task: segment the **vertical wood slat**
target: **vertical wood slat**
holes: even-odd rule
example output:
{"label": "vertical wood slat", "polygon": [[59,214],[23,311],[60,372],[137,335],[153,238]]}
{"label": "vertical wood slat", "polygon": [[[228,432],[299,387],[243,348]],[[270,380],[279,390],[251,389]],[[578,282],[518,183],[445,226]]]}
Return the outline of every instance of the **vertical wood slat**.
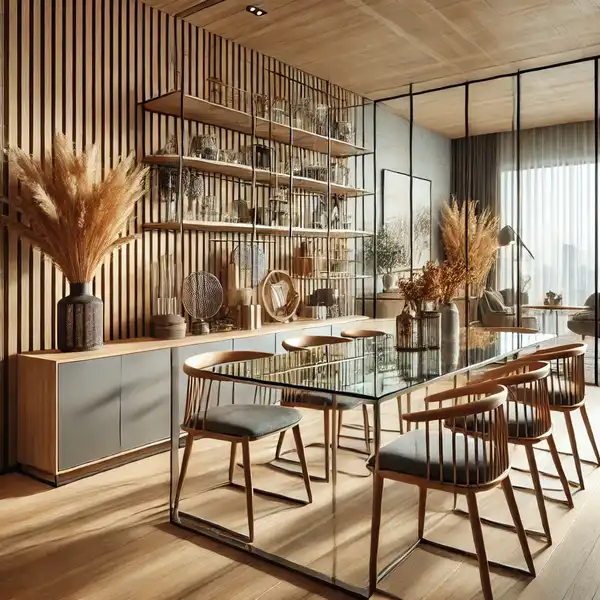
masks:
{"label": "vertical wood slat", "polygon": [[[284,96],[288,85],[284,76],[297,73],[287,66],[173,18],[136,0],[0,0],[0,128],[3,146],[18,145],[37,156],[51,151],[53,134],[63,131],[79,151],[93,142],[99,144],[103,173],[132,150],[139,156],[157,151],[176,130],[177,119],[144,113],[139,106],[141,100],[167,92],[180,84],[175,68],[181,64],[180,48],[176,43],[185,32],[185,88],[193,94],[208,98],[207,76],[217,77],[235,88]],[[17,352],[53,348],[56,343],[56,302],[68,292],[65,279],[51,262],[14,234],[1,227],[0,234],[0,468],[15,461],[15,439],[6,432],[16,432],[16,375],[14,359]],[[181,254],[181,247],[172,234],[152,231],[106,259],[99,268],[94,281],[94,293],[104,300],[105,340],[149,334],[147,329],[151,308],[151,265],[163,254]],[[185,232],[185,271],[199,270],[207,264],[222,279],[228,276],[220,265],[238,244],[251,241],[249,236],[228,236],[225,244],[202,232]],[[216,188],[223,190],[224,208],[230,211],[234,200],[250,196],[249,186],[214,176],[205,177],[206,194],[217,195]],[[289,250],[295,241],[271,238],[263,245],[271,263],[289,269]],[[128,231],[142,233],[141,223],[158,219],[158,205],[149,192],[136,208],[135,219]],[[9,198],[2,211],[16,218],[12,202],[17,190],[0,153],[1,193]],[[240,149],[250,143],[250,136],[216,130],[222,147]],[[186,148],[192,135],[212,130],[202,124],[185,123]],[[273,190],[266,186],[256,190],[257,201],[266,206]],[[244,93],[235,102],[240,109],[250,112],[250,93]],[[318,80],[301,74],[302,80],[319,86]]]}

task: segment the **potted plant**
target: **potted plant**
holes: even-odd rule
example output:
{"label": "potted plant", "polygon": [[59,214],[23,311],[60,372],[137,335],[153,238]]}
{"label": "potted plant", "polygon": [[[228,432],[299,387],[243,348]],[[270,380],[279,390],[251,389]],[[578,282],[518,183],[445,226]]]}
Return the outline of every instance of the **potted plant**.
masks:
{"label": "potted plant", "polygon": [[397,222],[384,224],[375,237],[375,243],[372,238],[368,238],[365,243],[365,258],[370,261],[376,261],[377,272],[382,275],[383,288],[386,293],[396,287],[396,275],[393,270],[409,266],[409,252],[404,242],[404,238],[402,234],[403,228],[403,221]]}
{"label": "potted plant", "polygon": [[143,184],[147,169],[135,165],[133,154],[122,160],[102,177],[102,168],[98,147],[92,146],[78,156],[64,135],[60,134],[55,137],[52,151],[48,152],[44,160],[36,159],[17,147],[8,150],[10,174],[21,184],[15,207],[25,217],[20,220],[0,216],[0,221],[29,241],[52,260],[70,282],[70,294],[57,303],[57,337],[59,349],[63,351],[92,350],[103,346],[103,301],[91,294],[91,283],[98,267],[105,256],[137,236],[123,234],[137,202],[145,192]]}

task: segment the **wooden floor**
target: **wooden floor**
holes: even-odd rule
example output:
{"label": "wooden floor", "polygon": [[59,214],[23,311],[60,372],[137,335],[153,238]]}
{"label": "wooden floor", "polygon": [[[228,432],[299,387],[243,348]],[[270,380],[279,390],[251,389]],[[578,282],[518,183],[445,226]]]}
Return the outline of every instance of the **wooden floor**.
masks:
{"label": "wooden floor", "polygon": [[[167,512],[169,455],[160,455],[56,489],[16,474],[0,477],[0,599],[40,600],[45,599],[120,599],[289,600],[347,597],[341,593],[170,525]],[[330,510],[331,488],[325,483],[313,483],[315,502],[308,510],[268,500],[257,501],[257,544],[354,583],[364,584],[367,569],[371,479],[365,475],[360,455],[341,452],[340,476],[335,514]],[[585,465],[587,489],[574,495],[575,509],[570,511],[557,503],[547,503],[554,540],[552,548],[531,539],[538,575],[535,581],[495,572],[492,581],[496,599],[534,600],[539,599],[600,600],[600,469]],[[419,549],[380,585],[405,600],[472,599],[481,597],[477,565],[456,557]],[[182,507],[241,529],[245,528],[244,495],[232,490],[198,493],[227,475],[228,447],[208,442],[194,449]],[[407,485],[386,484],[380,568],[409,545],[416,534],[416,491]],[[425,536],[472,550],[468,520],[449,512],[452,500],[448,494],[430,492]],[[489,557],[524,565],[516,537],[510,533],[486,527],[485,534]],[[254,485],[302,496],[301,481],[256,465]],[[493,491],[480,500],[481,513],[499,520],[508,518],[502,494]],[[541,529],[534,497],[517,491],[517,498],[526,527]],[[321,419],[312,413],[303,424],[305,443],[322,439]],[[600,389],[588,388],[588,407],[600,438]],[[257,464],[271,457],[276,440],[252,450]],[[385,427],[397,424],[394,402],[386,404]],[[556,420],[557,444],[564,449],[566,438],[559,414]],[[320,451],[314,447],[308,453],[311,470],[320,468]],[[563,458],[569,477],[576,478],[572,460]],[[581,434],[582,456],[590,457],[591,449]],[[539,452],[541,467],[548,465],[546,453]],[[523,457],[515,454],[514,463],[524,463]],[[527,480],[514,474],[515,482]],[[360,410],[353,418],[360,422]]]}

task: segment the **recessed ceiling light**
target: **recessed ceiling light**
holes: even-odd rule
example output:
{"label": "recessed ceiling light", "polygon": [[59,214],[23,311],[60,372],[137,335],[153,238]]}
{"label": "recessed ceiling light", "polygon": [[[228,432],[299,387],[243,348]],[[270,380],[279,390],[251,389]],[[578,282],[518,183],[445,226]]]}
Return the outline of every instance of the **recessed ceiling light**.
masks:
{"label": "recessed ceiling light", "polygon": [[247,11],[254,15],[259,17],[262,16],[266,15],[267,13],[265,10],[260,8],[253,5],[248,5],[246,8]]}

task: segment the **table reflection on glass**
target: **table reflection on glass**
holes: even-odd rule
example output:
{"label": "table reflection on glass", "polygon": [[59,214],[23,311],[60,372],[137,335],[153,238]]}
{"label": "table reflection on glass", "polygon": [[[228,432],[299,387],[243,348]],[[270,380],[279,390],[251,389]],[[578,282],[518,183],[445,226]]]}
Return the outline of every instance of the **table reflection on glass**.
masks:
{"label": "table reflection on glass", "polygon": [[[381,406],[387,400],[411,393],[417,389],[483,367],[489,363],[512,357],[527,349],[532,349],[555,337],[547,334],[521,334],[505,332],[494,332],[473,328],[463,330],[460,341],[448,345],[443,339],[439,348],[409,352],[396,350],[393,321],[379,321],[376,328],[385,330],[388,335],[376,338],[358,339],[345,343],[218,366],[212,369],[226,381],[256,386],[264,392],[263,398],[298,392],[326,393],[332,395],[333,407],[340,398],[353,398],[372,406],[374,449],[375,454],[381,445],[382,425]],[[345,590],[360,597],[366,597],[371,481],[363,459],[360,465],[364,473],[359,483],[337,482],[337,467],[333,466],[331,484],[313,484],[315,500],[312,505],[301,507],[285,507],[286,513],[270,524],[278,530],[278,536],[269,535],[262,540],[259,534],[252,545],[226,537],[221,532],[200,527],[192,511],[182,503],[175,515],[171,502],[171,518],[174,523],[218,539]],[[172,402],[171,497],[177,483],[180,460],[179,456],[180,420],[178,402]],[[364,507],[364,530],[357,532],[351,547],[339,543],[347,535],[343,532],[355,522]],[[350,484],[355,488],[352,507],[347,495]],[[318,524],[318,530],[310,529],[313,522]],[[356,504],[356,497],[362,498],[362,504]],[[286,543],[288,538],[296,540],[293,544]]]}

